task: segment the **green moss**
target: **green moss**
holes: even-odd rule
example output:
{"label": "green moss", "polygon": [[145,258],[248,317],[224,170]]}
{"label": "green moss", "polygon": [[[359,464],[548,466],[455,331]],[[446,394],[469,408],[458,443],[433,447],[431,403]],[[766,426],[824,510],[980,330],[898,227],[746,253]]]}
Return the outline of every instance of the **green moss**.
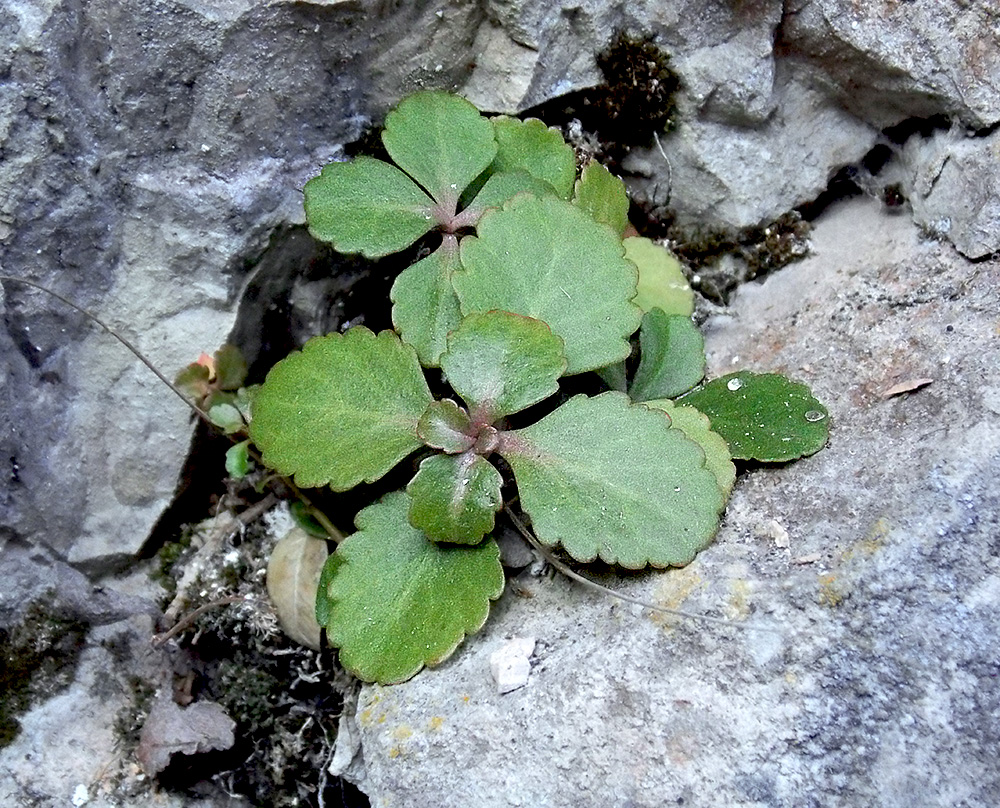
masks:
{"label": "green moss", "polygon": [[82,642],[86,629],[81,623],[53,615],[49,609],[52,597],[46,596],[31,604],[19,623],[8,629],[0,629],[0,748],[7,746],[17,737],[20,729],[18,718],[35,703],[47,699],[68,687],[73,680]]}
{"label": "green moss", "polygon": [[150,579],[160,584],[167,592],[172,594],[176,591],[177,581],[173,573],[174,568],[182,558],[191,545],[193,532],[190,528],[185,528],[177,541],[165,543],[156,554],[156,567],[149,573]]}

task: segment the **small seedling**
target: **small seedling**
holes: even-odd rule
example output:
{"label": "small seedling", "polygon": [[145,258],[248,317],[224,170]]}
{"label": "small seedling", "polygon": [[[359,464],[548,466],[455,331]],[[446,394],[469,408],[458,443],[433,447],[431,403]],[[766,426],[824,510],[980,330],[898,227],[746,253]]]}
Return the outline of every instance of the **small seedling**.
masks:
{"label": "small seedling", "polygon": [[[536,120],[483,117],[467,100],[442,92],[421,92],[402,101],[387,117],[382,141],[394,164],[367,157],[330,164],[304,188],[309,231],[341,252],[378,257],[403,250],[435,230],[441,234],[437,248],[398,275],[391,292],[394,330],[376,334],[363,327],[315,338],[273,368],[253,398],[249,434],[264,463],[304,487],[328,486],[337,492],[376,481],[411,455],[420,459],[410,484],[360,511],[356,529],[325,562],[317,598],[317,617],[345,667],[368,682],[397,683],[448,657],[465,636],[479,630],[505,583],[497,546],[491,535],[506,492],[516,487],[518,505],[542,546],[560,547],[577,562],[603,561],[630,569],[684,565],[712,541],[736,475],[732,460],[784,461],[814,453],[827,442],[828,413],[804,386],[778,376],[741,372],[699,386],[705,374],[704,344],[691,319],[693,295],[672,255],[645,238],[626,238],[628,200],[622,183],[596,162],[586,165],[577,180],[573,152],[558,133]],[[562,393],[561,378],[585,374],[593,380],[594,395]],[[440,374],[454,393],[434,399],[424,371]],[[626,370],[637,331],[639,358],[634,374]]]}

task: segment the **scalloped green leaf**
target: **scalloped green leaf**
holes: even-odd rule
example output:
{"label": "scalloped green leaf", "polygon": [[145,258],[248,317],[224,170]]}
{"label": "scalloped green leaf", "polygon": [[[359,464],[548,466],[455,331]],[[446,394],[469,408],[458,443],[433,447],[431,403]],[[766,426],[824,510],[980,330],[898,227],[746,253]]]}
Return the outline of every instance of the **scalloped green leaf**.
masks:
{"label": "scalloped green leaf", "polygon": [[434,201],[429,197],[401,170],[380,160],[362,156],[350,162],[331,163],[324,167],[319,175],[308,181],[304,188],[304,205],[309,231],[318,240],[331,243],[339,253],[360,253],[369,258],[381,257],[406,248],[437,225]]}
{"label": "scalloped green leaf", "polygon": [[503,504],[501,495],[502,477],[495,467],[482,456],[470,451],[458,456],[434,455],[422,461],[417,473],[405,489],[411,500],[408,517],[411,525],[421,530],[432,540],[465,544],[476,544],[494,528],[495,514]]}
{"label": "scalloped green leaf", "polygon": [[484,313],[473,313],[463,318],[458,328],[448,337],[448,349],[441,357],[441,367],[450,385],[469,405],[473,422],[480,424],[491,424],[500,418],[520,411],[554,394],[558,389],[558,379],[567,367],[562,341],[544,322],[504,311],[492,311]]}
{"label": "scalloped green leaf", "polygon": [[364,681],[390,684],[408,680],[424,666],[438,664],[449,657],[466,636],[480,630],[488,615],[491,601],[501,596],[505,582],[497,544],[491,538],[474,547],[433,543],[407,521],[408,496],[397,491],[361,511],[356,518],[357,532],[342,542],[323,568],[316,605],[317,619],[325,626],[330,644],[339,648],[340,664]]}
{"label": "scalloped green leaf", "polygon": [[468,414],[453,401],[448,399],[433,401],[419,420],[417,428],[418,434],[425,444],[451,454],[458,454],[471,448],[475,443],[474,431]]}
{"label": "scalloped green leaf", "polygon": [[262,452],[263,463],[282,474],[293,475],[298,486],[315,487],[329,484],[335,490],[346,490],[364,481],[369,483],[381,477],[406,456],[423,445],[416,426],[432,398],[413,348],[401,342],[394,333],[386,330],[377,335],[363,327],[354,327],[344,333],[314,338],[273,367],[254,398],[250,437]]}
{"label": "scalloped green leaf", "polygon": [[558,130],[547,126],[538,119],[521,120],[504,116],[499,116],[492,119],[498,150],[491,167],[495,173],[521,169],[551,185],[557,195],[567,200],[572,192],[576,172],[575,157],[572,148],[567,144]]}
{"label": "scalloped green leaf", "polygon": [[387,115],[382,136],[383,144],[395,163],[418,182],[448,213],[453,213],[463,190],[493,162],[497,149],[492,125],[472,104],[459,96],[439,91],[426,91],[413,94],[402,101]]}
{"label": "scalloped green leaf", "polygon": [[680,263],[670,251],[645,237],[632,237],[624,239],[626,257],[638,267],[639,276],[637,292],[633,302],[645,312],[658,308],[669,314],[690,316],[694,310],[694,294],[683,273]]}
{"label": "scalloped green leaf", "polygon": [[631,569],[687,564],[716,534],[724,501],[714,474],[705,467],[705,455],[700,446],[671,425],[661,413],[630,402],[624,394],[610,391],[593,398],[577,395],[531,427],[501,434],[499,452],[514,471],[522,507],[530,516],[537,537],[547,545],[560,544],[576,561],[589,562],[596,558]]}
{"label": "scalloped green leaf", "polygon": [[544,321],[564,342],[569,375],[595,369],[626,358],[630,351],[629,336],[639,327],[640,310],[632,304],[637,276],[634,264],[624,259],[621,241],[575,206],[558,198],[518,195],[501,209],[488,212],[479,223],[477,236],[464,237],[460,245],[462,269],[454,272],[452,281],[464,314],[501,309]]}
{"label": "scalloped green leaf", "polygon": [[662,410],[668,414],[673,428],[679,429],[692,440],[701,446],[706,456],[706,466],[715,476],[720,489],[727,500],[730,495],[736,480],[736,467],[732,462],[728,444],[719,434],[711,430],[709,418],[693,407],[675,405],[669,398],[643,402],[646,406]]}
{"label": "scalloped green leaf", "polygon": [[713,430],[726,439],[733,459],[782,462],[810,455],[820,450],[828,441],[830,422],[828,411],[811,393],[807,386],[777,374],[759,374],[741,371],[714,380],[681,398],[678,403],[695,407],[709,418]]}
{"label": "scalloped green leaf", "polygon": [[591,160],[582,170],[580,179],[576,183],[573,202],[598,222],[608,225],[620,238],[623,234],[628,224],[629,201],[623,181],[614,175],[603,165],[595,160]]}
{"label": "scalloped green leaf", "polygon": [[461,316],[459,301],[452,284],[452,275],[459,266],[458,240],[452,235],[446,234],[438,250],[402,271],[397,277],[390,291],[393,324],[404,341],[415,348],[420,362],[426,367],[437,367],[446,345],[447,334],[458,326]]}
{"label": "scalloped green leaf", "polygon": [[484,210],[488,208],[500,208],[507,201],[519,193],[530,193],[536,196],[555,195],[555,189],[548,183],[533,176],[524,170],[513,170],[492,174],[469,205],[470,210]]}
{"label": "scalloped green leaf", "polygon": [[638,402],[659,398],[673,398],[693,388],[705,376],[706,364],[703,335],[687,315],[669,315],[656,308],[644,314],[640,330],[640,362],[629,388],[629,397]]}

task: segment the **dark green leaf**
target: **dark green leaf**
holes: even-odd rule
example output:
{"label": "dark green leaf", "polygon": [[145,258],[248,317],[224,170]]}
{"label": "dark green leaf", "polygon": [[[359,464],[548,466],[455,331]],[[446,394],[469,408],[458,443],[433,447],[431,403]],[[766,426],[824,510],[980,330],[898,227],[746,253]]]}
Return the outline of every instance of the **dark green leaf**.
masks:
{"label": "dark green leaf", "polygon": [[441,245],[434,253],[403,270],[397,277],[389,294],[393,304],[392,319],[404,342],[413,345],[422,364],[426,367],[438,367],[441,353],[445,350],[447,334],[458,326],[461,318],[459,302],[452,285],[452,273],[459,267],[458,242],[454,235],[445,235]]}
{"label": "dark green leaf", "polygon": [[387,684],[404,681],[417,673],[424,665],[436,665],[449,657],[465,637],[481,629],[488,615],[490,602],[503,592],[504,576],[496,543],[491,538],[474,547],[433,543],[407,522],[408,497],[400,491],[359,512],[356,522],[359,531],[346,539],[327,562],[321,577],[316,607],[318,621],[326,627],[330,644],[340,649],[340,664],[363,680]]}
{"label": "dark green leaf", "polygon": [[680,263],[670,251],[647,238],[631,237],[624,240],[626,255],[638,268],[639,276],[637,292],[633,302],[646,312],[658,307],[668,314],[690,316],[694,310],[694,295],[683,273]]}
{"label": "dark green leaf", "polygon": [[313,515],[308,507],[301,501],[290,502],[289,509],[290,516],[297,526],[314,538],[329,539],[330,535],[327,531]]}
{"label": "dark green leaf", "polygon": [[247,374],[247,363],[241,351],[236,346],[225,344],[215,354],[216,382],[220,390],[235,391],[242,386]]}
{"label": "dark green leaf", "polygon": [[425,91],[409,96],[387,115],[382,140],[392,159],[428,191],[447,213],[453,214],[461,192],[493,161],[497,148],[491,125],[471,103],[455,95],[438,91]]}
{"label": "dark green leaf", "polygon": [[304,205],[310,233],[319,240],[331,243],[336,250],[343,253],[360,253],[370,258],[380,257],[404,249],[437,225],[434,202],[406,174],[390,164],[368,157],[359,157],[351,162],[332,163],[324,167],[320,175],[307,182],[304,189]]}
{"label": "dark green leaf", "polygon": [[463,318],[459,328],[448,337],[448,350],[441,356],[441,366],[450,385],[468,403],[474,423],[491,424],[500,418],[520,411],[548,397],[558,390],[558,379],[566,369],[563,342],[544,322],[504,311],[471,314]]}
{"label": "dark green leaf", "polygon": [[250,433],[255,444],[262,450],[264,463],[282,473],[295,476],[296,483],[306,488],[328,484],[335,490],[345,490],[361,483],[377,480],[422,443],[417,434],[417,423],[432,398],[412,347],[403,344],[395,334],[386,330],[378,335],[363,327],[355,327],[344,333],[315,338],[273,367],[255,397]]}
{"label": "dark green leaf", "polygon": [[617,236],[621,237],[628,224],[629,201],[623,181],[612,174],[606,167],[592,159],[584,168],[575,186],[574,203],[592,216],[596,221],[610,226]]}
{"label": "dark green leaf", "polygon": [[623,361],[598,369],[595,371],[608,387],[609,389],[625,393],[627,389],[627,376],[626,363]]}
{"label": "dark green leaf", "polygon": [[409,523],[434,540],[466,544],[476,544],[494,528],[494,514],[502,505],[501,493],[502,479],[496,468],[485,458],[470,451],[458,456],[434,455],[422,461],[417,473],[406,488],[411,500],[409,511]]}
{"label": "dark green leaf", "polygon": [[676,402],[695,407],[709,417],[713,430],[727,440],[733,459],[782,462],[813,454],[823,447],[828,440],[830,421],[826,408],[812,396],[807,386],[776,374],[758,374],[742,371],[713,380]]}
{"label": "dark green leaf", "polygon": [[711,541],[717,529],[723,499],[714,474],[705,467],[705,456],[700,446],[672,427],[663,414],[630,402],[624,394],[610,391],[593,398],[577,395],[531,427],[501,434],[499,452],[513,469],[522,506],[530,516],[538,539],[549,545],[559,542],[576,561],[588,562],[597,558],[632,569],[686,564]]}
{"label": "dark green leaf", "polygon": [[474,431],[468,414],[453,401],[447,399],[432,402],[419,420],[417,430],[420,437],[426,445],[454,455],[472,448],[475,442]]}
{"label": "dark green leaf", "polygon": [[564,342],[569,375],[595,369],[623,359],[631,352],[628,337],[638,328],[641,313],[630,301],[635,294],[636,274],[635,265],[624,259],[621,241],[575,206],[558,198],[518,195],[501,209],[488,212],[479,223],[478,237],[465,237],[460,244],[462,269],[453,274],[453,284],[460,301],[463,314],[501,309],[544,321]]}
{"label": "dark green leaf", "polygon": [[655,308],[643,316],[640,332],[640,363],[629,389],[629,395],[635,402],[658,398],[673,398],[693,388],[705,375],[706,364],[703,337],[688,315],[666,315],[662,310]]}
{"label": "dark green leaf", "polygon": [[493,172],[503,172],[521,169],[552,186],[558,196],[566,200],[572,191],[575,174],[575,159],[572,148],[566,144],[558,130],[548,127],[537,119],[521,120],[503,116],[492,118],[498,149],[492,165]]}

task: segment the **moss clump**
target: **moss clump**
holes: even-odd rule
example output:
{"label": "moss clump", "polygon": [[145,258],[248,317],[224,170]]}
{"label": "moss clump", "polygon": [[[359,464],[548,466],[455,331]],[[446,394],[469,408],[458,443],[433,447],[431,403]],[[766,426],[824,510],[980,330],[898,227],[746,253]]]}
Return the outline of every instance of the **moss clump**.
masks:
{"label": "moss clump", "polygon": [[673,128],[676,112],[675,95],[680,86],[680,79],[670,66],[670,56],[655,45],[650,37],[639,37],[620,31],[606,49],[597,55],[597,62],[607,81],[596,102],[605,121],[598,123],[598,132],[604,138],[626,147],[633,145],[644,146],[649,144],[654,134],[668,131]]}
{"label": "moss clump", "polygon": [[[671,249],[697,277],[694,284],[704,296],[717,303],[726,304],[732,291],[741,283],[766,275],[807,255],[811,224],[792,210],[766,225],[745,228],[738,230],[716,229],[698,230],[671,225],[664,232]],[[726,255],[733,255],[740,260],[735,267],[722,264],[719,260]]]}
{"label": "moss clump", "polygon": [[41,598],[30,605],[19,623],[7,629],[0,630],[0,748],[7,746],[16,738],[21,728],[17,718],[35,703],[48,698],[63,690],[72,683],[86,628],[83,624],[52,614],[50,603],[54,597],[50,595]]}

